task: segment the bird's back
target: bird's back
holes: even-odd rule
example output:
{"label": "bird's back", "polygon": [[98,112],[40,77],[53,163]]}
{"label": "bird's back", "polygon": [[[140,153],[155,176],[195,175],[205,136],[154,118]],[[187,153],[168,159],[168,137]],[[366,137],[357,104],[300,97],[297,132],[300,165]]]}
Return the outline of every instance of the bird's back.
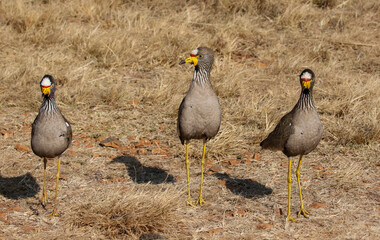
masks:
{"label": "bird's back", "polygon": [[293,110],[282,117],[279,122],[276,126],[274,130],[269,134],[267,138],[260,143],[260,145],[263,149],[278,150],[283,151],[286,143],[290,136],[294,130],[292,126],[292,122],[294,109]]}

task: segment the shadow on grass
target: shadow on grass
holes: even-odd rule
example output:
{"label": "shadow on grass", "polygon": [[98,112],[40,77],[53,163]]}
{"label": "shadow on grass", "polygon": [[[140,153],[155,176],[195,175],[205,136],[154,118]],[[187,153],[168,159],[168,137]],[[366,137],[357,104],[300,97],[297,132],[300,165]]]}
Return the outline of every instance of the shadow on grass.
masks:
{"label": "shadow on grass", "polygon": [[16,199],[33,197],[34,196],[39,192],[40,188],[34,177],[33,177],[29,172],[24,175],[16,177],[5,178],[0,175],[0,194],[9,199]]}
{"label": "shadow on grass", "polygon": [[251,199],[262,197],[270,194],[274,191],[270,188],[268,188],[264,185],[256,181],[254,181],[250,179],[244,179],[232,178],[227,174],[216,173],[214,174],[218,179],[226,181],[226,186],[230,191],[236,195],[238,195],[242,196],[246,198],[253,198]]}
{"label": "shadow on grass", "polygon": [[139,184],[146,183],[158,184],[167,183],[174,183],[175,181],[174,177],[170,174],[167,173],[167,171],[157,167],[151,167],[143,166],[139,161],[139,160],[134,157],[130,156],[120,156],[113,159],[112,162],[116,162],[123,163],[128,169],[128,174],[133,181]]}

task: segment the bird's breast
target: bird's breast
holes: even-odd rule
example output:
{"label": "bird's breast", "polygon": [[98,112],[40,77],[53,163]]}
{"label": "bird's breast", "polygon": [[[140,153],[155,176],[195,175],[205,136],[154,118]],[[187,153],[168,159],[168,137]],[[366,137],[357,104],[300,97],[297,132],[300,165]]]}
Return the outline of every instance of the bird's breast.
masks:
{"label": "bird's breast", "polygon": [[67,148],[69,144],[68,139],[71,139],[71,131],[67,128],[69,128],[63,118],[58,118],[53,121],[48,120],[48,118],[40,118],[39,120],[37,116],[38,120],[34,122],[32,128],[31,145],[33,152],[37,155],[41,157],[55,157],[63,153]]}
{"label": "bird's breast", "polygon": [[293,133],[290,135],[288,140],[285,145],[285,148],[288,156],[294,156],[302,154],[303,155],[307,154],[315,149],[321,139],[323,132],[323,127],[321,122],[318,116],[313,114],[309,116],[306,115],[302,115],[302,118],[295,118],[292,124],[293,128]]}

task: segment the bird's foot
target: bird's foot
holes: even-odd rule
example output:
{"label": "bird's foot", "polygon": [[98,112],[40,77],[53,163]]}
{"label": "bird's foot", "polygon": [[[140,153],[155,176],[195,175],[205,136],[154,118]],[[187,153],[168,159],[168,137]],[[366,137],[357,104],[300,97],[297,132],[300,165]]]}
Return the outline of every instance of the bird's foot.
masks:
{"label": "bird's foot", "polygon": [[48,199],[47,193],[43,192],[43,195],[41,200],[41,204],[43,207],[44,209],[47,205]]}
{"label": "bird's foot", "polygon": [[190,206],[194,206],[195,205],[193,201],[189,198],[187,201],[187,205]]}
{"label": "bird's foot", "polygon": [[289,215],[287,217],[287,221],[297,222],[297,220],[296,220],[292,217]]}
{"label": "bird's foot", "polygon": [[206,203],[202,197],[203,196],[199,196],[198,200],[196,201],[196,205],[200,204],[198,205],[202,206],[203,204],[207,204]]}
{"label": "bird's foot", "polygon": [[311,215],[307,210],[302,207],[301,206],[299,213],[298,211],[298,216],[302,215],[301,214],[306,218],[310,217],[308,216]]}
{"label": "bird's foot", "polygon": [[58,212],[57,213],[56,209],[54,209],[53,212],[49,213],[51,214],[46,215],[46,217],[59,217],[60,216]]}

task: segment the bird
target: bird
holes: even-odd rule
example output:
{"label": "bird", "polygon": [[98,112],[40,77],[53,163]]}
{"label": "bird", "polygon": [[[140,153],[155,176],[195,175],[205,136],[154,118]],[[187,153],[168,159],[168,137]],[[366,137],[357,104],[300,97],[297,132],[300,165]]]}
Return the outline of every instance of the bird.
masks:
{"label": "bird", "polygon": [[292,110],[281,118],[274,130],[269,134],[267,138],[260,143],[261,149],[280,150],[288,157],[288,175],[287,179],[288,187],[288,203],[287,220],[295,222],[296,220],[292,218],[290,209],[291,189],[291,184],[292,180],[291,175],[291,157],[299,156],[298,166],[296,172],[299,190],[300,200],[301,205],[298,214],[298,216],[302,215],[307,218],[310,214],[304,207],[302,197],[300,179],[300,169],[302,161],[302,157],[314,150],[322,138],[323,132],[323,126],[315,106],[312,93],[315,82],[315,76],[312,70],[306,69],[301,72],[299,78],[302,89],[299,100]]}
{"label": "bird", "polygon": [[56,187],[55,192],[54,207],[53,211],[46,216],[59,216],[57,209],[57,203],[58,187],[61,159],[61,155],[70,145],[72,138],[72,132],[71,125],[63,115],[57,106],[54,98],[56,86],[54,78],[50,75],[45,75],[40,82],[43,100],[39,112],[32,125],[31,140],[31,147],[34,153],[35,154],[43,159],[44,165],[44,183],[41,202],[44,207],[46,206],[48,200],[46,186],[46,172],[47,160],[49,159],[58,157],[58,161],[56,179]]}
{"label": "bird", "polygon": [[191,199],[189,173],[189,161],[188,157],[189,143],[191,139],[203,139],[203,150],[201,164],[201,177],[199,197],[195,204],[202,206],[205,202],[202,196],[203,190],[203,170],[205,162],[206,143],[218,133],[221,124],[222,112],[219,101],[210,81],[210,74],[214,61],[214,51],[207,47],[199,47],[192,51],[189,58],[187,58],[179,63],[181,65],[187,63],[193,64],[195,68],[192,80],[188,91],[181,103],[178,112],[178,117],[177,126],[180,140],[182,144],[186,144],[186,158],[185,156],[187,178],[188,198],[187,205],[195,205]]}

